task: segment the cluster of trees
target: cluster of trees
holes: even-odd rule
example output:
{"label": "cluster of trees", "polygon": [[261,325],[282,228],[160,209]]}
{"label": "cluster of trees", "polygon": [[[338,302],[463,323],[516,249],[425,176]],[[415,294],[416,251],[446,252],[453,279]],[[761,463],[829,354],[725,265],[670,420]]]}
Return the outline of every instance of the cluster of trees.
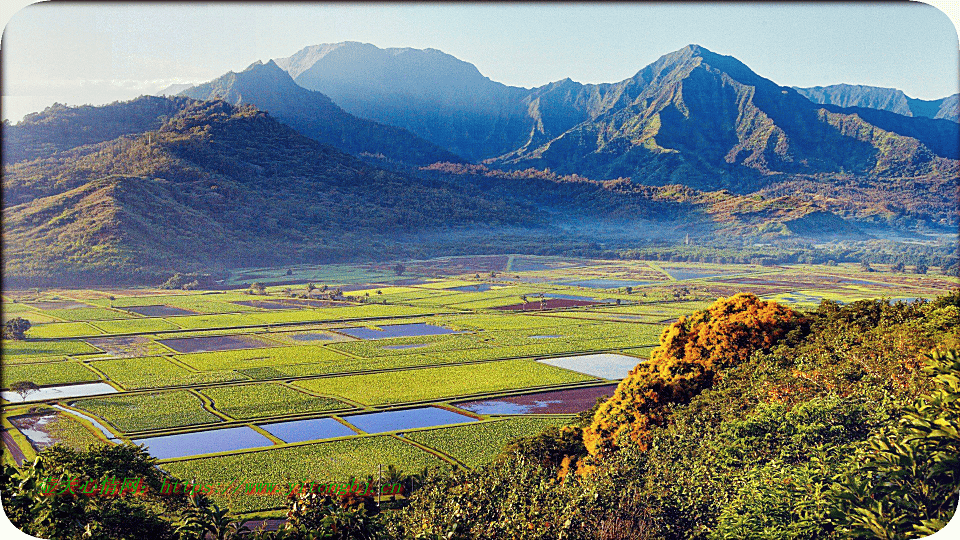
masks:
{"label": "cluster of trees", "polygon": [[5,339],[21,340],[25,339],[25,333],[31,328],[31,324],[28,320],[21,317],[13,317],[2,325],[2,337]]}
{"label": "cluster of trees", "polygon": [[791,331],[801,331],[806,321],[798,312],[773,302],[763,301],[750,294],[739,294],[726,299],[721,299],[708,309],[680,319],[665,329],[660,339],[660,344],[651,354],[650,361],[637,365],[620,384],[613,397],[599,408],[592,423],[584,432],[584,443],[593,456],[616,449],[626,435],[641,449],[648,448],[651,427],[666,425],[670,405],[687,403],[698,394],[711,386],[718,371],[743,363],[755,351],[768,349]]}

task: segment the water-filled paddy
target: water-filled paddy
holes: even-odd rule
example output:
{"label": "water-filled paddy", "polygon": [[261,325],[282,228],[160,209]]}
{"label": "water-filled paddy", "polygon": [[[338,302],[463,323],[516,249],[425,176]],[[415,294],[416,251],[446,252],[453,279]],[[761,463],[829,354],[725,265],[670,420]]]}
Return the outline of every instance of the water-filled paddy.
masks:
{"label": "water-filled paddy", "polygon": [[45,387],[37,391],[31,392],[27,394],[25,399],[15,392],[9,391],[0,392],[0,396],[7,401],[14,403],[30,402],[34,401],[71,398],[111,393],[115,393],[119,391],[109,384],[101,382],[94,383],[76,384]]}
{"label": "water-filled paddy", "polygon": [[12,417],[9,419],[12,425],[18,429],[29,441],[37,450],[57,443],[48,431],[48,425],[56,421],[57,413],[48,413],[41,415],[35,415]]}
{"label": "water-filled paddy", "polygon": [[147,317],[162,317],[184,315],[195,315],[196,312],[172,306],[164,305],[150,305],[146,306],[131,306],[120,309]]}
{"label": "water-filled paddy", "polygon": [[383,349],[392,350],[399,350],[419,348],[425,347],[430,344],[424,343],[419,344],[412,344],[392,345],[388,345],[383,347]]}
{"label": "water-filled paddy", "polygon": [[447,288],[445,290],[461,292],[485,292],[493,288],[493,285],[488,283],[482,283],[474,285],[467,285],[455,287]]}
{"label": "water-filled paddy", "polygon": [[304,333],[294,334],[285,334],[285,337],[300,342],[323,341],[327,341],[334,340],[334,337],[329,334],[323,333]]}
{"label": "water-filled paddy", "polygon": [[371,328],[359,327],[344,328],[336,330],[339,332],[355,338],[371,340],[388,338],[405,337],[414,337],[438,335],[457,333],[453,330],[448,328],[421,323],[407,323],[409,324],[386,325],[377,330]]}
{"label": "water-filled paddy", "polygon": [[248,336],[226,336],[215,336],[186,338],[162,339],[156,341],[180,353],[190,353],[234,350],[256,348],[264,347],[265,343]]}
{"label": "water-filled paddy", "polygon": [[132,440],[136,444],[143,444],[151,455],[159,459],[177,458],[209,453],[231,451],[260,447],[272,446],[273,442],[262,434],[247,426],[236,427],[146,438]]}
{"label": "water-filled paddy", "polygon": [[663,267],[663,270],[667,272],[673,278],[680,281],[687,280],[700,279],[714,277],[718,277],[730,275],[730,272],[726,272],[721,270],[703,269],[677,268]]}
{"label": "water-filled paddy", "polygon": [[601,353],[594,354],[571,356],[538,360],[539,362],[606,379],[615,380],[623,379],[637,364],[644,361],[640,358],[619,354]]}
{"label": "water-filled paddy", "polygon": [[606,385],[584,388],[579,388],[483,400],[455,403],[457,407],[479,414],[575,414],[589,409],[595,404],[598,397],[612,395],[618,385]]}
{"label": "water-filled paddy", "polygon": [[89,308],[93,306],[84,303],[73,301],[40,301],[36,302],[29,302],[24,304],[42,310],[52,310],[75,309]]}
{"label": "water-filled paddy", "polygon": [[289,421],[259,425],[266,431],[286,442],[291,443],[348,436],[357,434],[352,430],[333,418],[319,418]]}
{"label": "water-filled paddy", "polygon": [[369,433],[377,433],[465,423],[477,421],[473,418],[437,407],[422,407],[403,410],[360,414],[341,417],[346,421],[363,431]]}
{"label": "water-filled paddy", "polygon": [[504,311],[530,311],[546,309],[559,309],[563,308],[591,306],[601,304],[600,302],[589,300],[577,300],[554,298],[545,298],[542,302],[539,298],[530,300],[525,303],[520,303],[496,307],[492,309]]}
{"label": "water-filled paddy", "polygon": [[660,282],[611,279],[596,278],[594,279],[589,279],[563,282],[562,284],[580,287],[603,289],[611,289],[628,287],[636,287]]}

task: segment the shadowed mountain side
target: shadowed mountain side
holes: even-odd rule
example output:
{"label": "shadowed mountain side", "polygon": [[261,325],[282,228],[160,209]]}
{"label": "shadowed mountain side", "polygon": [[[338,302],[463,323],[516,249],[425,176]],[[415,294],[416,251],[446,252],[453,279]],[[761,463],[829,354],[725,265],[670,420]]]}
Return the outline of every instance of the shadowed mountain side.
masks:
{"label": "shadowed mountain side", "polygon": [[3,163],[7,164],[44,157],[79,146],[111,140],[123,135],[133,134],[158,129],[167,118],[176,114],[192,100],[185,98],[170,99],[151,96],[143,96],[130,101],[113,103],[107,106],[90,106],[70,107],[60,104],[55,104],[41,112],[30,114],[15,125],[3,125]]}
{"label": "shadowed mountain side", "polygon": [[221,101],[195,102],[153,131],[77,148],[45,158],[4,168],[5,277],[91,275],[128,282],[145,275],[186,268],[218,268],[301,261],[328,261],[375,257],[385,242],[396,242],[395,236],[427,230],[467,226],[538,225],[543,221],[535,208],[483,198],[479,194],[438,181],[399,175],[367,164],[337,150],[303,136],[251,106],[236,107]]}
{"label": "shadowed mountain side", "polygon": [[305,135],[325,144],[329,144],[349,153],[361,153],[380,154],[392,159],[420,165],[441,161],[462,161],[460,157],[418,137],[404,129],[358,118],[346,112],[321,93],[308,90],[296,84],[291,77],[271,60],[266,64],[256,63],[239,73],[231,72],[217,79],[185,90],[180,95],[202,100],[223,99],[235,105],[252,104]]}

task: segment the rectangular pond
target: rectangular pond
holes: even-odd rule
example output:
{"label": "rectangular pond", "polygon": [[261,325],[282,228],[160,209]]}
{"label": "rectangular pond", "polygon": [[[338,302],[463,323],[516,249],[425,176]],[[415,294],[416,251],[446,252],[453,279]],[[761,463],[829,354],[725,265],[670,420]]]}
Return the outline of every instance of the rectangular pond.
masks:
{"label": "rectangular pond", "polygon": [[31,392],[27,394],[25,399],[15,392],[9,391],[0,392],[0,396],[7,401],[14,403],[20,403],[44,400],[61,399],[103,394],[114,393],[119,392],[115,387],[103,382],[97,382],[95,383],[89,383],[44,387],[37,391]]}
{"label": "rectangular pond", "polygon": [[605,385],[593,387],[554,391],[456,403],[454,405],[463,409],[479,414],[497,415],[502,414],[576,414],[587,410],[594,406],[598,397],[612,395],[618,385]]}
{"label": "rectangular pond", "polygon": [[369,340],[402,337],[415,337],[450,334],[457,332],[445,327],[431,325],[424,323],[409,323],[407,324],[386,325],[377,330],[371,328],[359,327],[342,328],[337,331],[352,337]]}
{"label": "rectangular pond", "polygon": [[143,444],[149,453],[158,459],[178,458],[209,453],[232,451],[261,447],[273,446],[273,442],[262,434],[247,426],[236,427],[179,434],[154,437],[133,440],[133,444]]}
{"label": "rectangular pond", "polygon": [[445,290],[461,292],[485,292],[491,289],[493,285],[489,283],[481,283],[479,284],[471,285],[467,285],[455,287],[446,288]]}
{"label": "rectangular pond", "polygon": [[291,443],[356,435],[353,430],[332,418],[318,418],[314,419],[287,421],[260,425],[264,430],[286,442]]}
{"label": "rectangular pond", "polygon": [[360,414],[341,417],[347,422],[367,433],[379,433],[445,425],[475,422],[474,418],[436,407],[422,407],[410,409]]}
{"label": "rectangular pond", "polygon": [[662,267],[662,269],[675,279],[679,281],[717,277],[726,276],[731,274],[731,272],[726,272],[721,270],[680,268]]}
{"label": "rectangular pond", "polygon": [[132,306],[120,308],[120,309],[147,317],[161,317],[185,315],[195,315],[196,312],[172,306],[164,305],[149,305],[147,306]]}
{"label": "rectangular pond", "polygon": [[219,351],[259,348],[270,346],[265,343],[252,337],[240,335],[234,335],[232,336],[214,336],[187,338],[159,339],[156,341],[180,353],[189,353]]}
{"label": "rectangular pond", "polygon": [[620,354],[606,353],[599,353],[538,360],[539,362],[593,376],[611,380],[619,380],[625,378],[636,365],[644,361],[640,358]]}
{"label": "rectangular pond", "polygon": [[52,445],[57,442],[54,438],[48,431],[48,425],[55,422],[57,418],[57,413],[49,413],[47,414],[12,417],[9,419],[12,425],[24,435],[35,449],[41,449]]}
{"label": "rectangular pond", "polygon": [[335,340],[332,335],[325,333],[318,333],[313,333],[284,334],[284,336],[290,339],[301,342],[324,341]]}
{"label": "rectangular pond", "polygon": [[614,279],[596,278],[594,279],[588,279],[564,282],[563,285],[570,285],[580,287],[603,289],[612,289],[628,287],[636,287],[660,282],[624,280]]}

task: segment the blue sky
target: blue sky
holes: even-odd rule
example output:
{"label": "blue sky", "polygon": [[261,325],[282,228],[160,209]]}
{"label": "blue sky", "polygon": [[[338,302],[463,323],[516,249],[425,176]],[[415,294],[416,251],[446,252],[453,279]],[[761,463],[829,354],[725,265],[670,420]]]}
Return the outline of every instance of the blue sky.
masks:
{"label": "blue sky", "polygon": [[3,35],[3,116],[14,120],[57,101],[72,105],[130,99],[177,82],[200,83],[259,60],[288,56],[308,45],[353,40],[385,47],[436,48],[476,65],[483,75],[507,84],[531,87],[568,77],[581,82],[614,82],[627,78],[662,55],[694,42],[718,53],[735,56],[761,75],[782,85],[809,86],[848,83],[900,88],[913,98],[934,99],[958,92],[958,33],[947,16],[935,8],[920,3],[847,3],[679,4],[674,3],[590,4],[348,4],[344,3],[296,4],[185,4],[83,3],[35,4],[14,14]]}

